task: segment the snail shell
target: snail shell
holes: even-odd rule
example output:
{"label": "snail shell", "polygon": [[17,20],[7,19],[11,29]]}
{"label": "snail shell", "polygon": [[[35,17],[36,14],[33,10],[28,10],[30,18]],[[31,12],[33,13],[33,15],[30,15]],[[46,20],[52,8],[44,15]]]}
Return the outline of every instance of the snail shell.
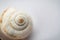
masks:
{"label": "snail shell", "polygon": [[30,17],[26,14],[22,12],[16,12],[16,10],[12,8],[8,8],[4,14],[3,13],[2,19],[1,32],[2,30],[3,34],[12,39],[21,39],[25,38],[31,33],[32,29],[32,22]]}

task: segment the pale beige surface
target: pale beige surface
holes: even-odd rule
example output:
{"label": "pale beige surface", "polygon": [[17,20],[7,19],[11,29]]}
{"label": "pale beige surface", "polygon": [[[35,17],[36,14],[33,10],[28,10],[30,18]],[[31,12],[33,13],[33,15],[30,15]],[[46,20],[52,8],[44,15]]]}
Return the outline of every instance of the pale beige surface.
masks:
{"label": "pale beige surface", "polygon": [[[5,28],[7,27],[4,26],[4,23],[5,25],[8,25],[8,24],[5,24],[5,23],[8,23],[9,21],[7,18],[9,18],[10,17],[10,14],[12,15],[13,12],[15,12],[15,10],[13,8],[10,8],[6,11],[6,13],[5,13],[5,10],[3,10],[3,13],[1,14],[2,16],[1,17],[2,22],[0,22],[2,25],[0,25],[0,28],[1,28],[0,30],[0,36],[3,40],[12,40],[13,39],[15,40],[16,38],[11,37],[9,35],[4,32],[4,28],[6,30]],[[18,32],[18,29],[16,33],[18,32],[18,33],[23,33],[21,34],[22,36],[18,38],[21,40],[21,37],[25,38],[26,35],[28,36],[28,34],[30,34],[32,25],[30,23],[31,22],[31,19],[29,19],[29,17],[27,17],[29,19],[29,24],[28,25],[27,28],[24,28],[23,32],[22,30],[20,30],[21,32]],[[25,39],[22,39],[22,40],[25,40]],[[16,13],[17,15],[18,13]],[[25,35],[24,37],[23,35]],[[10,13],[10,14],[7,13]],[[21,15],[20,13],[19,14]],[[11,27],[11,24],[10,27]],[[10,30],[10,29],[7,29]],[[26,33],[26,34],[23,34]],[[4,19],[6,19],[4,20]],[[4,15],[3,14],[4,14]],[[27,16],[27,15],[26,16]],[[7,17],[8,16],[8,17]],[[13,19],[13,18],[12,19]],[[17,18],[18,19],[18,18]],[[14,25],[14,24],[13,24]],[[30,25],[31,25],[31,26]],[[3,28],[3,29],[2,28]],[[26,29],[26,30],[25,30]],[[13,31],[13,30],[12,30]],[[7,31],[8,32],[8,31]],[[17,36],[17,35],[16,36]]]}
{"label": "pale beige surface", "polygon": [[33,30],[34,29],[32,34],[31,37],[30,36],[28,40],[60,40],[60,0],[0,0],[0,13],[4,8],[8,7],[12,7],[17,9],[18,10],[23,10],[29,13],[32,17],[34,24]]}

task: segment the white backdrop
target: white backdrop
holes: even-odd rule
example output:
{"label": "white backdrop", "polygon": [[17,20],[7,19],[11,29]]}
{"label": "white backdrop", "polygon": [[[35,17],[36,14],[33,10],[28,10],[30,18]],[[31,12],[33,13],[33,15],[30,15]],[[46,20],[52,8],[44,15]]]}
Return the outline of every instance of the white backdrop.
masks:
{"label": "white backdrop", "polygon": [[30,37],[29,36],[27,40],[60,40],[60,2],[59,4],[60,0],[0,0],[0,14],[2,10],[8,7],[12,7],[18,9],[16,10],[20,10],[28,12],[28,14],[32,17],[33,23],[33,31]]}

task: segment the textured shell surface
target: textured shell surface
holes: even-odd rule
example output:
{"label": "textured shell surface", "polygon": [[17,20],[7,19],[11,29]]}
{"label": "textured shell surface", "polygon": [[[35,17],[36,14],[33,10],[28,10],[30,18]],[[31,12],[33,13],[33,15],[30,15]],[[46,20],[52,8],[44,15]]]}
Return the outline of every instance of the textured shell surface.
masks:
{"label": "textured shell surface", "polygon": [[18,11],[17,11],[13,8],[8,8],[6,11],[6,13],[5,11],[3,16],[2,14],[3,19],[2,17],[1,29],[2,33],[6,36],[11,39],[22,39],[27,37],[32,31],[32,21],[30,17],[30,15],[29,17],[26,13]]}

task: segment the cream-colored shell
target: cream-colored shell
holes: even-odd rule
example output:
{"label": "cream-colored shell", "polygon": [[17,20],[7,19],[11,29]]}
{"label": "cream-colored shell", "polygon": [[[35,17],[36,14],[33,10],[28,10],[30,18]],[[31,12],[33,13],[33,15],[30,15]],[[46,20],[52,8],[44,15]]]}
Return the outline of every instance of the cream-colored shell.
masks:
{"label": "cream-colored shell", "polygon": [[12,8],[8,8],[3,14],[2,17],[1,30],[3,34],[11,39],[21,39],[25,38],[31,33],[32,29],[32,23],[31,19],[28,15],[23,12],[19,12]]}

